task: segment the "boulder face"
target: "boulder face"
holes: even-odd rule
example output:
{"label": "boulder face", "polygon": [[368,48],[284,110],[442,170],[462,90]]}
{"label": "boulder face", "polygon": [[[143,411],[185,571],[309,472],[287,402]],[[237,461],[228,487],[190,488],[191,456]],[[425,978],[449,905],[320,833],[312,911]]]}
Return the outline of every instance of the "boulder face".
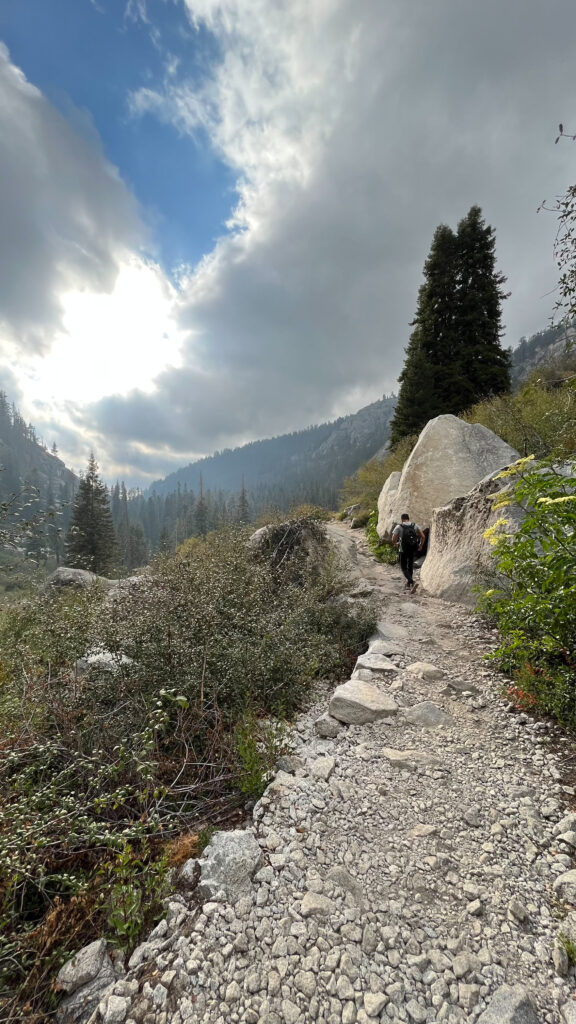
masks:
{"label": "boulder face", "polygon": [[378,533],[381,540],[389,541],[394,527],[405,512],[423,528],[431,526],[433,509],[443,506],[455,498],[467,493],[489,474],[493,474],[519,457],[517,452],[489,429],[479,424],[469,424],[453,415],[441,415],[428,422],[405,465],[396,487],[387,480],[382,491],[388,487],[385,497],[379,503]]}
{"label": "boulder face", "polygon": [[482,535],[499,518],[506,518],[510,524],[505,531],[511,532],[518,528],[521,518],[520,508],[513,506],[494,511],[492,507],[495,495],[506,487],[506,480],[496,480],[494,473],[483,480],[467,494],[454,500],[433,512],[428,555],[422,566],[420,580],[427,592],[443,599],[473,605],[477,599],[472,589],[494,569],[491,544]]}
{"label": "boulder face", "polygon": [[383,486],[378,499],[378,524],[377,529],[380,536],[381,534],[381,525],[389,520],[392,515],[393,503],[396,496],[402,475],[400,471],[395,471],[390,474]]}

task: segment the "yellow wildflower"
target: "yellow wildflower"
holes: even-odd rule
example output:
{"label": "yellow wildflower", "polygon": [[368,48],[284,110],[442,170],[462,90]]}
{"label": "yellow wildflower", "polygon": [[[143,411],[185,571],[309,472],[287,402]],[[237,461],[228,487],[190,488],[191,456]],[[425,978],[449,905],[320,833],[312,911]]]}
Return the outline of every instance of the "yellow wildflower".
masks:
{"label": "yellow wildflower", "polygon": [[494,479],[499,479],[513,476],[522,471],[527,464],[535,459],[535,455],[534,454],[521,458],[499,473]]}
{"label": "yellow wildflower", "polygon": [[491,545],[496,545],[501,538],[502,534],[498,532],[501,527],[508,525],[509,521],[506,519],[501,517],[496,520],[494,524],[486,529],[483,534],[483,538],[488,540]]}

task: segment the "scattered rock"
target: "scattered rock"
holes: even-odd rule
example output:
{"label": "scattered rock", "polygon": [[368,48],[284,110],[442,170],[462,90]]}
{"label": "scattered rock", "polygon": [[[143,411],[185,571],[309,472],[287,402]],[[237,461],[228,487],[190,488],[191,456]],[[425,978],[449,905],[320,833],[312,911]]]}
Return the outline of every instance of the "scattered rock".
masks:
{"label": "scattered rock", "polygon": [[445,671],[428,662],[415,662],[407,667],[407,671],[426,681],[436,681],[441,679],[445,676]]}
{"label": "scattered rock", "polygon": [[317,735],[323,738],[336,738],[343,727],[341,722],[340,722],[329,714],[324,714],[314,722],[314,728]]}
{"label": "scattered rock", "polygon": [[312,762],[310,769],[310,774],[314,777],[327,782],[334,770],[335,764],[335,759],[332,757],[327,756],[319,758]]}
{"label": "scattered rock", "polygon": [[410,724],[425,728],[431,729],[453,725],[452,716],[430,701],[424,701],[410,708],[405,709],[403,713],[405,718]]}
{"label": "scattered rock", "polygon": [[307,892],[302,900],[301,909],[302,917],[306,918],[312,916],[326,916],[332,914],[335,909],[335,905],[333,901],[327,897],[315,892]]}
{"label": "scattered rock", "polygon": [[541,1024],[535,1006],[527,989],[520,985],[511,986],[503,984],[494,994],[491,999],[488,1008],[478,1019],[478,1024]]}
{"label": "scattered rock", "polygon": [[251,880],[261,861],[261,851],[252,831],[238,831],[229,832],[216,832],[211,838],[200,861],[201,877],[197,890],[199,896],[210,899],[223,890],[230,900],[234,900],[251,890]]}
{"label": "scattered rock", "polygon": [[350,724],[363,724],[392,716],[398,713],[398,706],[393,699],[373,686],[360,680],[351,680],[337,687],[330,702],[329,711],[331,716],[342,722]]}

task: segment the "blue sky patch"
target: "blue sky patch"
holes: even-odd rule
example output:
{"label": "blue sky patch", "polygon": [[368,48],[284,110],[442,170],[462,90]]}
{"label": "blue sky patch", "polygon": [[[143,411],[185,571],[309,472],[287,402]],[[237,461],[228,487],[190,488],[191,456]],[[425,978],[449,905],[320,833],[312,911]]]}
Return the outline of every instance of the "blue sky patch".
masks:
{"label": "blue sky patch", "polygon": [[201,81],[217,52],[215,40],[204,28],[194,29],[180,0],[152,0],[148,4],[150,23],[129,12],[121,0],[14,0],[0,5],[0,39],[7,45],[13,61],[64,115],[78,124],[78,111],[88,111],[109,160],[115,165],[143,208],[143,217],[150,227],[155,255],[168,270],[182,262],[193,264],[212,248],[236,202],[234,174],[214,153],[201,130],[193,137],[180,135],[176,129],[147,114],[137,118],[129,113],[129,94],[141,88],[161,89],[168,59],[175,59],[187,79]]}

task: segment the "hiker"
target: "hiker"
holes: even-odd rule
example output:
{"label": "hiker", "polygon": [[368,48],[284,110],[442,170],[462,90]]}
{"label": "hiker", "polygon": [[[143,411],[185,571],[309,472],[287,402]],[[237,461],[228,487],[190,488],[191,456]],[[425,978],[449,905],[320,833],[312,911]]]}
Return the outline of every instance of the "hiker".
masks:
{"label": "hiker", "polygon": [[401,516],[401,523],[396,525],[392,534],[392,543],[399,548],[399,559],[402,572],[406,579],[405,586],[415,592],[417,585],[413,580],[414,560],[416,555],[424,546],[426,538],[421,528],[416,524],[411,522],[408,514],[404,512]]}

